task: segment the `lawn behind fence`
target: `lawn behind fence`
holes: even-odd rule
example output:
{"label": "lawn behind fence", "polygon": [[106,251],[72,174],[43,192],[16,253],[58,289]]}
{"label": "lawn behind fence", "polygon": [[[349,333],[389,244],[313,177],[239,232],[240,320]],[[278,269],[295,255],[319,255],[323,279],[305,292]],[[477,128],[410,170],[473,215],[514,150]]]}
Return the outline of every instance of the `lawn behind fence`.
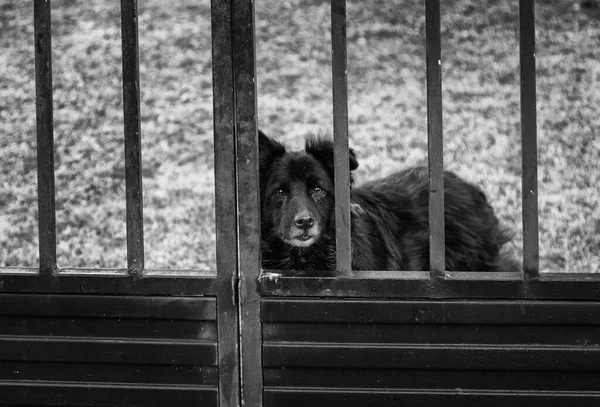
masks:
{"label": "lawn behind fence", "polygon": [[[210,3],[206,0],[143,0],[139,6],[145,239],[148,268],[215,268]],[[126,268],[124,168],[119,0],[55,0],[52,6],[58,253],[60,266]],[[540,239],[542,271],[597,272],[600,268],[600,61],[600,14],[597,1],[541,0],[536,2]],[[518,22],[518,0],[443,0],[442,5],[442,34],[445,166],[482,187],[504,224],[516,233],[511,249],[520,258],[522,244]],[[361,167],[356,172],[358,183],[427,161],[424,1],[352,1],[348,1],[349,133]],[[262,130],[296,148],[307,134],[332,134],[331,54],[329,30],[330,8],[328,0],[256,0],[257,60],[259,123]],[[32,2],[0,2],[0,266],[38,266],[35,113]]]}

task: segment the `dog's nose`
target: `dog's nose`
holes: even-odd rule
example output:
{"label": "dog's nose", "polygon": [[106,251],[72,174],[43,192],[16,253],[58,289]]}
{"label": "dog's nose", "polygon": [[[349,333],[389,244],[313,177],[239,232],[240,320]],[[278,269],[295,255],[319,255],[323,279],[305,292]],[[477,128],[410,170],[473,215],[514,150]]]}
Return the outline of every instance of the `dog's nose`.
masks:
{"label": "dog's nose", "polygon": [[307,230],[314,225],[314,220],[312,217],[308,216],[300,216],[296,218],[294,222],[296,226],[302,229]]}

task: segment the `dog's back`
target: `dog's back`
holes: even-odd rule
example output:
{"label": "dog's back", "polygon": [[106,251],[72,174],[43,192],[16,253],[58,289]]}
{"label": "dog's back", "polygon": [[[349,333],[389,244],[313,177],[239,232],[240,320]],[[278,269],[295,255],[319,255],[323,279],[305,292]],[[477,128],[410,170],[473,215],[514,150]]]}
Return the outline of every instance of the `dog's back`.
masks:
{"label": "dog's back", "polygon": [[[389,264],[393,269],[406,270],[429,270],[429,246],[428,173],[426,167],[417,167],[395,173],[357,188],[353,192],[354,200],[375,223],[379,219],[384,220],[378,226],[385,238]],[[446,267],[447,271],[515,271],[518,266],[510,258],[501,254],[501,247],[511,239],[510,233],[501,228],[492,208],[480,188],[463,180],[452,172],[446,171],[444,177]]]}

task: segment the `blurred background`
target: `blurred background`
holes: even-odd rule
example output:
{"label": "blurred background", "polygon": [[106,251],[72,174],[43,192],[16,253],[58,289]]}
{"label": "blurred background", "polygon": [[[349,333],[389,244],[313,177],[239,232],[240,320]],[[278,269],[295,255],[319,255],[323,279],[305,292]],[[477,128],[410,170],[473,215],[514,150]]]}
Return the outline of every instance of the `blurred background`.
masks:
{"label": "blurred background", "polygon": [[[210,1],[206,0],[139,0],[139,19],[144,219],[147,269],[213,269],[215,265],[211,37]],[[119,0],[54,0],[52,4],[54,115],[58,258],[59,267],[126,267],[125,201]],[[539,156],[540,262],[543,271],[596,272],[600,270],[600,29],[600,5],[597,0],[537,0],[536,6],[538,146]],[[522,244],[518,19],[518,0],[442,0],[442,36],[445,166],[482,187],[505,226],[515,231],[515,238],[510,248],[520,258]],[[348,1],[349,138],[360,163],[356,176],[358,183],[427,161],[424,1],[403,0]],[[330,4],[323,0],[256,0],[257,76],[260,129],[292,147],[300,149],[307,134],[332,134]],[[34,58],[32,2],[0,0],[0,266],[38,266]]]}

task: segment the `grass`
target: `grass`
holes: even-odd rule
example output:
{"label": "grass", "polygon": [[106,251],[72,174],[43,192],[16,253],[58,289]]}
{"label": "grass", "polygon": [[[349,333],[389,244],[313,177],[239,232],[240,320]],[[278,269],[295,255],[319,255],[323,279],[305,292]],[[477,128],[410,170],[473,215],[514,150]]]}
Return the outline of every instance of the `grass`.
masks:
{"label": "grass", "polygon": [[[151,268],[214,268],[214,236],[210,11],[209,1],[147,0],[140,2],[140,25],[144,203],[144,214],[147,266]],[[115,0],[61,0],[53,3],[53,48],[58,248],[59,266],[84,267],[125,267],[125,215],[119,2]],[[600,183],[600,40],[600,15],[597,2],[540,0],[536,2],[540,237],[540,260],[543,271],[597,272],[600,268],[600,209],[597,190]],[[519,71],[518,50],[518,2],[514,0],[445,0],[442,5],[442,29],[445,165],[485,189],[502,221],[516,232],[512,251],[521,256]],[[370,2],[348,2],[349,127],[352,144],[359,158],[358,182],[384,175],[393,170],[425,162],[427,147],[424,2],[375,0]],[[330,134],[332,129],[331,60],[329,30],[330,2],[319,0],[257,0],[256,13],[259,122],[263,130],[297,148],[307,133]],[[0,83],[0,266],[37,266],[37,217],[32,9],[30,2],[0,2],[0,66],[5,67]]]}

